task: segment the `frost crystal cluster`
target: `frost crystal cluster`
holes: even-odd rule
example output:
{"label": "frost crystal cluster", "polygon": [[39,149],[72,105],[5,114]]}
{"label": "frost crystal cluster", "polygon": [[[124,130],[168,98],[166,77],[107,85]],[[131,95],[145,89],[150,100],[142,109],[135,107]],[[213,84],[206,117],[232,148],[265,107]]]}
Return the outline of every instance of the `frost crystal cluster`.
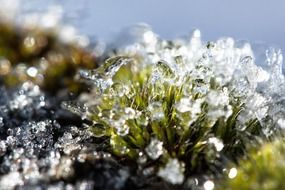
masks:
{"label": "frost crystal cluster", "polygon": [[255,141],[257,137],[268,138],[283,124],[282,108],[272,105],[283,100],[279,97],[283,90],[284,78],[282,72],[282,55],[280,51],[272,48],[267,51],[265,62],[267,66],[263,68],[256,63],[253,51],[249,43],[238,44],[231,38],[223,38],[213,42],[202,42],[200,31],[195,30],[190,39],[181,39],[170,41],[161,39],[148,28],[144,26],[140,26],[129,33],[136,34],[129,38],[131,43],[124,43],[110,47],[115,49],[116,54],[108,50],[105,55],[108,59],[97,69],[89,71],[85,70],[80,71],[80,76],[95,85],[90,94],[82,94],[79,99],[79,103],[65,103],[63,106],[75,113],[82,115],[88,121],[94,135],[99,138],[107,138],[106,149],[126,161],[138,162],[138,168],[147,179],[156,176],[174,185],[180,185],[189,177],[196,175],[200,176],[205,175],[210,177],[201,181],[209,180],[213,175],[222,171],[225,160],[235,160],[240,156],[244,155],[247,143]]}
{"label": "frost crystal cluster", "polygon": [[[120,189],[125,186],[126,181],[128,180],[129,174],[127,169],[119,165],[111,158],[110,154],[100,151],[93,141],[92,133],[80,125],[80,120],[60,109],[56,100],[42,92],[39,87],[30,82],[26,82],[14,90],[8,90],[3,87],[0,88],[0,190],[27,189],[69,189],[73,190],[78,189],[82,190],[105,189]],[[99,181],[104,180],[104,184],[95,184],[94,181]],[[109,176],[113,176],[111,180]]]}

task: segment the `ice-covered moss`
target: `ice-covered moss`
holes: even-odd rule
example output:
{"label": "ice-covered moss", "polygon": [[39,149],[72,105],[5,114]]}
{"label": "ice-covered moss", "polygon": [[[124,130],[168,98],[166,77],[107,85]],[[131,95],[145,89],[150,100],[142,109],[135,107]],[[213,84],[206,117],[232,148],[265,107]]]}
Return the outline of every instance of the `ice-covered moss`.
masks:
{"label": "ice-covered moss", "polygon": [[[77,103],[64,103],[64,107],[80,115],[85,119],[91,121],[90,127],[96,137],[107,137],[106,149],[123,160],[137,161],[139,170],[153,171],[154,172],[141,172],[150,176],[157,175],[172,184],[182,184],[188,177],[200,175],[212,176],[221,172],[226,160],[235,160],[245,152],[245,146],[259,138],[268,138],[277,130],[276,123],[271,110],[273,102],[272,96],[268,91],[270,82],[276,85],[276,81],[272,80],[272,73],[256,65],[253,53],[248,43],[241,46],[236,46],[234,40],[230,38],[221,39],[215,42],[203,43],[200,39],[200,32],[196,30],[190,40],[165,41],[159,38],[151,31],[143,28],[140,37],[131,45],[116,47],[116,54],[112,56],[98,69],[90,71],[84,70],[80,72],[81,77],[94,84],[94,88],[90,94],[83,94]],[[175,170],[175,175],[170,178],[163,174]],[[273,60],[274,64],[280,67],[280,59]],[[283,74],[279,72],[278,76],[282,78]]]}
{"label": "ice-covered moss", "polygon": [[[104,56],[109,57],[99,68],[92,70],[96,66],[93,54],[85,49],[89,39],[77,35],[74,27],[59,25],[61,9],[55,8],[46,13],[33,16],[22,15],[23,19],[15,19],[16,10],[7,9],[5,1],[0,1],[5,10],[0,7],[0,75],[1,85],[12,86],[22,84],[16,92],[7,94],[7,90],[1,88],[0,135],[0,184],[12,188],[17,186],[30,188],[34,187],[54,186],[60,188],[75,187],[89,188],[104,187],[97,180],[108,181],[105,189],[122,189],[130,182],[137,187],[148,187],[152,184],[166,184],[173,189],[192,188],[211,190],[215,188],[250,189],[283,189],[282,180],[284,176],[282,171],[283,141],[276,141],[263,145],[259,151],[255,150],[249,152],[248,160],[239,161],[247,153],[247,148],[260,139],[270,139],[280,129],[285,128],[284,111],[284,77],[282,71],[283,58],[280,50],[270,48],[265,52],[266,58],[261,68],[257,62],[249,43],[238,44],[231,38],[223,38],[213,42],[202,42],[200,31],[195,30],[189,39],[163,40],[145,26],[140,26],[131,32],[136,38],[119,38],[120,45],[107,48]],[[84,87],[82,81],[75,79],[75,75],[85,80],[85,84],[94,86],[90,93],[81,94],[77,101],[63,103],[63,107],[81,116],[86,126],[64,126],[56,122],[73,123],[67,118],[60,119],[62,110],[57,107],[60,97],[55,95],[56,101],[47,101],[45,94],[40,87],[52,92],[68,88],[71,91],[78,92]],[[239,164],[227,169],[227,179],[223,182],[215,184],[216,178],[222,174],[229,161]],[[99,164],[101,159],[112,163]],[[86,177],[81,180],[81,171]],[[76,125],[81,125],[81,121],[76,121]],[[49,104],[56,104],[55,109]],[[65,184],[72,180],[73,184]]]}

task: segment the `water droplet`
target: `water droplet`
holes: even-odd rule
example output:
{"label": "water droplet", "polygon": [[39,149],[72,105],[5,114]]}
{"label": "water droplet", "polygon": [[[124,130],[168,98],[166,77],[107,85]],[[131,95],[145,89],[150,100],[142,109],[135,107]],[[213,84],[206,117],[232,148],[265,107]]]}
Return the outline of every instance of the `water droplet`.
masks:
{"label": "water droplet", "polygon": [[115,128],[118,135],[122,136],[126,136],[129,132],[129,127],[126,123],[126,120],[122,118],[121,119],[121,115],[117,120],[114,120],[113,117],[110,121],[110,125],[114,127]]}
{"label": "water droplet", "polygon": [[194,190],[198,190],[199,180],[197,178],[193,178],[191,177],[187,179],[186,183],[187,185],[185,186],[189,187],[189,188]]}
{"label": "water droplet", "polygon": [[127,64],[131,61],[130,58],[126,57],[119,57],[121,56],[117,57],[109,58],[105,63],[102,67],[98,68],[99,73],[101,73],[103,71],[107,76],[112,77],[113,77],[122,66]]}
{"label": "water droplet", "polygon": [[27,74],[31,77],[36,77],[38,73],[38,71],[35,67],[31,67],[27,69]]}
{"label": "water droplet", "polygon": [[145,164],[147,161],[147,157],[143,152],[139,152],[139,156],[137,160],[138,163],[141,164]]}
{"label": "water droplet", "polygon": [[132,119],[136,118],[137,114],[135,110],[130,107],[126,107],[124,111],[125,112],[125,116],[126,120],[131,119]]}
{"label": "water droplet", "polygon": [[171,67],[164,61],[159,61],[155,64],[154,69],[152,75],[152,83],[159,82],[173,82],[175,78],[175,73]]}
{"label": "water droplet", "polygon": [[32,36],[27,36],[24,40],[24,45],[27,49],[32,48],[36,45],[36,39]]}
{"label": "water droplet", "polygon": [[205,190],[213,190],[215,186],[214,182],[210,180],[209,180],[205,182],[203,186]]}
{"label": "water droplet", "polygon": [[70,111],[71,112],[79,115],[83,118],[81,119],[86,119],[88,115],[89,111],[88,110],[88,106],[85,104],[78,102],[70,101],[68,102],[64,102],[61,104],[62,108],[63,108]]}
{"label": "water droplet", "polygon": [[231,179],[235,178],[237,175],[237,169],[235,168],[231,168],[229,172],[228,177]]}
{"label": "water droplet", "polygon": [[0,75],[4,75],[8,74],[11,70],[11,62],[9,60],[2,58],[0,58]]}
{"label": "water droplet", "polygon": [[117,132],[117,134],[121,136],[126,136],[129,132],[129,126],[126,124],[122,124],[124,125],[121,125],[117,127],[116,126]]}
{"label": "water droplet", "polygon": [[97,73],[95,70],[88,71],[82,70],[78,72],[80,73],[79,74],[83,79],[91,81],[101,92],[103,91],[111,85],[112,85],[113,81],[109,78],[108,79],[105,75]]}
{"label": "water droplet", "polygon": [[125,65],[130,62],[130,59],[125,57],[114,57],[116,58],[111,58],[107,60],[106,61],[104,64],[97,69],[89,71],[87,71],[81,70],[79,73],[81,77],[94,83],[97,88],[102,92],[113,84],[113,80],[112,79],[114,76],[123,65]]}

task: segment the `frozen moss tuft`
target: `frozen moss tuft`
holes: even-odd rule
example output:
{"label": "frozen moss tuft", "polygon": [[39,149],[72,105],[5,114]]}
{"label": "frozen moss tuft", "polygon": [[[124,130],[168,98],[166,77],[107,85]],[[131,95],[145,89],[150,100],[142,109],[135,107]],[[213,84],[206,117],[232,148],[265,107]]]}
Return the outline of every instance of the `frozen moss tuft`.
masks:
{"label": "frozen moss tuft", "polygon": [[[79,100],[79,107],[71,103],[65,103],[64,107],[83,116],[87,120],[92,121],[90,128],[98,138],[107,137],[106,149],[124,160],[137,162],[139,170],[153,170],[158,176],[172,184],[182,184],[186,178],[197,175],[211,176],[221,172],[226,160],[235,160],[245,153],[245,146],[259,138],[268,138],[277,130],[276,121],[273,117],[272,104],[278,100],[273,98],[272,94],[277,93],[277,88],[272,89],[272,84],[277,85],[271,70],[265,70],[255,64],[254,56],[249,44],[237,47],[233,39],[226,38],[213,42],[203,43],[200,39],[200,32],[196,30],[190,40],[167,41],[160,39],[151,31],[144,28],[140,36],[136,36],[136,43],[118,47],[115,54],[96,70],[80,72],[81,77],[94,84],[94,88],[90,94],[83,94]],[[269,68],[272,61],[279,62],[273,67],[281,67],[282,61],[276,59],[269,61]],[[164,175],[168,169],[175,170],[171,178]],[[141,172],[148,175],[152,176],[154,172]],[[283,75],[279,72],[278,77],[283,80]],[[80,108],[86,107],[83,113]]]}

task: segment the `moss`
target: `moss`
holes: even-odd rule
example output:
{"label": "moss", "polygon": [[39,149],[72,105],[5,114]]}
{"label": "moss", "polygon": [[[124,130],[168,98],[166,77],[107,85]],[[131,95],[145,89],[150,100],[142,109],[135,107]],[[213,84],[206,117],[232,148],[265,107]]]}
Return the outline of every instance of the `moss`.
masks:
{"label": "moss", "polygon": [[29,28],[11,23],[0,21],[0,79],[6,86],[11,87],[15,86],[25,81],[30,80],[39,85],[44,89],[51,92],[57,92],[58,90],[67,89],[74,92],[78,92],[87,87],[86,85],[80,82],[74,80],[74,76],[79,68],[91,69],[96,67],[97,65],[95,58],[89,50],[82,48],[75,44],[71,43],[63,43],[58,39],[56,31],[52,29],[48,30],[44,30],[40,28]]}
{"label": "moss", "polygon": [[[160,184],[161,180],[153,177],[161,177],[165,181],[172,184],[174,189],[180,185],[195,182],[199,178],[212,188],[214,185],[211,180],[220,176],[224,168],[229,162],[234,163],[228,171],[226,179],[217,183],[217,189],[261,189],[272,190],[285,188],[282,180],[285,174],[283,166],[285,151],[282,139],[262,145],[260,149],[252,148],[247,156],[247,146],[256,143],[259,139],[266,140],[278,130],[275,125],[270,123],[271,118],[267,115],[269,102],[261,92],[256,92],[256,87],[260,81],[249,75],[263,70],[254,64],[251,55],[239,55],[247,50],[239,51],[230,40],[202,45],[196,31],[189,44],[155,39],[151,42],[134,45],[137,52],[128,54],[122,50],[105,53],[115,54],[96,70],[97,63],[91,52],[73,43],[64,43],[60,41],[55,30],[43,30],[39,28],[29,28],[0,21],[0,81],[10,88],[28,80],[33,82],[49,92],[55,93],[61,90],[66,90],[80,94],[91,84],[95,86],[89,94],[82,94],[78,102],[68,103],[63,104],[67,109],[80,115],[89,126],[95,137],[102,140],[102,150],[110,152],[122,163],[133,167],[137,173]],[[233,69],[225,69],[225,62],[231,60],[237,60]],[[75,79],[78,71],[87,82]],[[248,69],[249,73],[237,69]],[[192,70],[185,69],[190,65]],[[246,159],[239,160],[246,155]],[[192,51],[190,57],[188,50]],[[166,58],[169,63],[161,58]],[[236,57],[230,57],[236,53]],[[230,52],[228,56],[226,51]]]}
{"label": "moss", "polygon": [[239,162],[238,166],[234,165],[229,168],[236,168],[237,173],[234,175],[229,173],[230,171],[234,171],[229,169],[225,178],[224,181],[219,182],[217,188],[219,190],[236,190],[240,189],[247,190],[253,190],[257,189],[262,190],[274,190],[285,189],[285,184],[284,180],[285,174],[285,145],[283,139],[277,139],[272,142],[265,143],[261,147],[257,148],[252,148],[247,157]]}
{"label": "moss", "polygon": [[[213,116],[220,107],[215,107],[207,99],[211,92],[223,94],[226,86],[220,86],[211,78],[211,84],[207,84],[204,80],[194,80],[190,74],[185,75],[180,85],[175,84],[176,80],[171,81],[174,75],[172,70],[165,64],[161,62],[157,64],[141,64],[140,59],[119,56],[107,60],[106,64],[94,71],[83,74],[88,80],[92,80],[96,85],[92,93],[85,97],[84,104],[85,109],[70,105],[66,108],[79,114],[88,120],[93,121],[94,125],[89,126],[97,138],[106,137],[110,140],[105,142],[107,146],[107,151],[111,152],[123,161],[133,161],[138,163],[139,168],[154,167],[154,171],[161,170],[171,160],[176,159],[184,165],[177,167],[186,177],[200,175],[218,175],[224,167],[226,160],[235,160],[245,153],[246,143],[254,142],[255,137],[262,136],[261,126],[257,118],[252,118],[246,122],[243,131],[237,121],[240,111],[245,107],[232,91],[228,95],[229,100],[228,104],[222,106],[223,115]],[[203,85],[209,85],[208,93],[199,92],[194,89]],[[118,66],[121,61],[127,62],[119,67],[113,76],[107,73]],[[183,101],[191,101],[191,106],[184,110],[178,106],[185,106]],[[160,73],[161,78],[154,81],[156,72]],[[230,114],[226,117],[227,105],[231,108]],[[112,83],[107,82],[111,78]]]}

